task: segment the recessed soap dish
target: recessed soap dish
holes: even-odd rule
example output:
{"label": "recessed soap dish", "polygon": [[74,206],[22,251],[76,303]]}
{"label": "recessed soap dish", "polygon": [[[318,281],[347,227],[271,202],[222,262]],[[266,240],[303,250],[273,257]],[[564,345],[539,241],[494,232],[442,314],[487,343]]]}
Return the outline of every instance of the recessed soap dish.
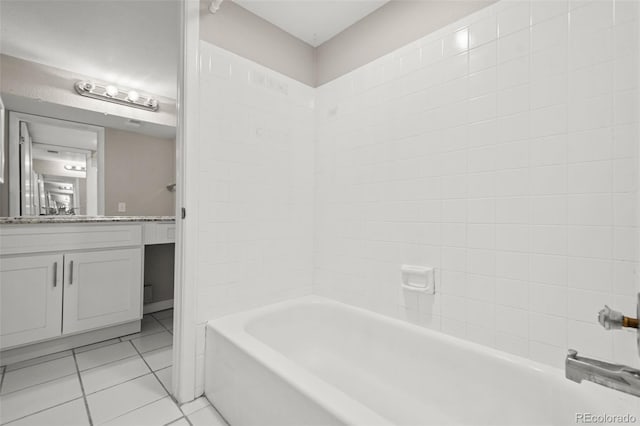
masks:
{"label": "recessed soap dish", "polygon": [[428,294],[435,294],[435,268],[429,266],[401,265],[402,284],[402,288],[409,291],[421,292]]}

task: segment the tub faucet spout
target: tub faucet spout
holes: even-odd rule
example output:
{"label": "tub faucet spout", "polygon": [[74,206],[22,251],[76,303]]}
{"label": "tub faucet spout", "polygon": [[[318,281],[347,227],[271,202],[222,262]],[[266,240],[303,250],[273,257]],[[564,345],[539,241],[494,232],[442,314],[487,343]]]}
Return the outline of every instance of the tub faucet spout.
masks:
{"label": "tub faucet spout", "polygon": [[566,378],[575,382],[579,383],[583,380],[590,381],[613,389],[640,397],[640,370],[635,369],[627,366],[609,363],[585,357],[578,356],[578,352],[574,350],[570,349],[565,361],[565,374]]}

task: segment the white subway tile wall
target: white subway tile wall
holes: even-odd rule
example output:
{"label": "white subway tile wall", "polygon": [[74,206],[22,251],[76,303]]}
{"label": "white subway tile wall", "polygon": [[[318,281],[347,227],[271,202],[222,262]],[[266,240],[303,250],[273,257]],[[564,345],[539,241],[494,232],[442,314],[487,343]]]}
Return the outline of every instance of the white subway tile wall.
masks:
{"label": "white subway tile wall", "polygon": [[[634,314],[638,280],[638,212],[637,203],[639,122],[639,2],[630,0],[556,1],[501,1],[317,89],[316,123],[314,292],[559,367],[569,346],[608,360],[640,365],[634,349],[635,334],[605,332],[597,325],[596,312],[606,303]],[[436,295],[419,295],[400,291],[400,264],[433,265],[439,269]]]}
{"label": "white subway tile wall", "polygon": [[[205,187],[200,200],[198,288],[198,370],[203,372],[204,322],[232,312],[312,292],[560,367],[568,346],[617,362],[640,365],[633,353],[633,334],[600,332],[595,313],[605,302],[633,314],[638,283],[638,214],[639,68],[639,2],[630,0],[556,1],[503,0],[316,89],[201,41],[200,46],[201,121],[198,172]],[[400,265],[405,263],[438,267],[436,295],[430,296],[400,291]]]}
{"label": "white subway tile wall", "polygon": [[314,193],[314,89],[252,62],[201,41],[200,46],[200,108],[199,173],[202,190],[199,195],[198,247],[199,251],[197,290],[197,363],[198,373],[197,394],[202,392],[204,341],[204,322],[234,312],[296,296],[310,294],[312,285],[313,211]]}

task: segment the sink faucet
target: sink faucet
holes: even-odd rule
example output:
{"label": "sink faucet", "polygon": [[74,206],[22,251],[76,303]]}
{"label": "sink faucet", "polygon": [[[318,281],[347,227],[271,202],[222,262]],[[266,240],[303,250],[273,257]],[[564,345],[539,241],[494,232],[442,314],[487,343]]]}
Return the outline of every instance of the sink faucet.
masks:
{"label": "sink faucet", "polygon": [[[610,363],[590,358],[579,356],[576,350],[570,349],[565,360],[565,375],[567,379],[579,383],[586,380],[623,392],[640,397],[640,370],[628,366]],[[627,317],[605,305],[604,309],[599,312],[598,321],[605,329],[610,330],[624,328],[633,328],[638,329],[638,319]],[[640,315],[640,294],[638,294],[638,312]],[[638,335],[638,343],[640,351],[640,329]]]}

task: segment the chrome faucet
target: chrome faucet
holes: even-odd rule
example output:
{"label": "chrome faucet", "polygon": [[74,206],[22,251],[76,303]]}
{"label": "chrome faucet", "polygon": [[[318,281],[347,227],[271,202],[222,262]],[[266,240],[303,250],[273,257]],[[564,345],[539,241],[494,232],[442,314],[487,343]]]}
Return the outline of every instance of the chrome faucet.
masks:
{"label": "chrome faucet", "polygon": [[614,389],[640,397],[640,370],[635,369],[622,365],[609,363],[589,358],[578,356],[578,352],[574,350],[569,350],[565,363],[565,374],[566,378],[575,382],[579,383],[583,380],[589,381]]}
{"label": "chrome faucet", "polygon": [[[567,379],[579,383],[586,380],[623,392],[640,397],[640,370],[628,366],[610,363],[590,358],[578,356],[577,350],[570,349],[565,360],[565,375]],[[605,329],[610,330],[625,328],[633,328],[638,329],[638,319],[627,317],[605,305],[598,315],[598,321]],[[637,334],[639,352],[640,350],[640,329]],[[638,294],[638,314],[640,314],[640,294]]]}

